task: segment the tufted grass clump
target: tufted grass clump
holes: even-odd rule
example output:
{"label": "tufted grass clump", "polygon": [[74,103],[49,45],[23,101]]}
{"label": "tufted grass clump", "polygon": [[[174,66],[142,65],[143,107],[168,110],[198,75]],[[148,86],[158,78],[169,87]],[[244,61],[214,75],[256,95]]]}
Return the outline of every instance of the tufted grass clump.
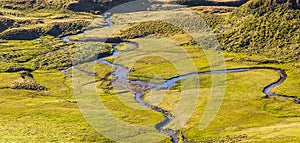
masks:
{"label": "tufted grass clump", "polygon": [[12,89],[16,89],[31,90],[37,90],[39,91],[46,90],[48,89],[44,86],[40,84],[32,79],[19,79],[21,80],[14,81],[13,84]]}

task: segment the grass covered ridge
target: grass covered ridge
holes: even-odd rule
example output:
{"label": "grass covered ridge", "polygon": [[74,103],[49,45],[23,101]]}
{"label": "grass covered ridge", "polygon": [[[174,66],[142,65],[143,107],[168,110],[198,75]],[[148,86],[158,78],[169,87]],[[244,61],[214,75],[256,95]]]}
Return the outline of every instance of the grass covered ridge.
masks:
{"label": "grass covered ridge", "polygon": [[[76,12],[68,9],[69,5],[72,3],[80,2],[77,0],[68,0],[64,1],[54,0],[44,0],[40,1],[30,0],[16,0],[12,1],[4,0],[0,0],[0,39],[17,40],[23,39],[28,40],[37,38],[40,36],[49,35],[57,37],[60,37],[68,35],[75,34],[82,32],[89,26],[96,17],[97,16],[90,13],[86,13],[90,11]],[[83,2],[82,6],[86,6]]]}
{"label": "grass covered ridge", "polygon": [[[64,10],[59,10],[51,9],[47,10],[34,10],[36,11],[24,10],[29,12],[22,12],[22,15],[15,15],[10,13],[3,15],[5,16],[0,16],[0,39],[14,40],[18,40],[22,39],[29,40],[37,38],[41,36],[47,35],[51,35],[57,37],[59,37],[71,34],[75,34],[81,32],[87,28],[91,23],[94,17],[94,15],[81,13],[77,14]],[[5,11],[7,9],[2,9]]]}
{"label": "grass covered ridge", "polygon": [[174,40],[178,42],[180,44],[189,44],[193,43],[193,38],[186,33],[185,31],[178,27],[173,25],[171,25],[165,22],[159,21],[148,21],[144,22],[138,22],[131,24],[127,25],[127,27],[122,29],[118,32],[113,35],[113,37],[118,37],[125,40],[127,39],[131,39],[143,37],[148,36],[156,36],[169,37]]}
{"label": "grass covered ridge", "polygon": [[209,14],[207,15],[202,15],[207,22],[214,30],[224,50],[231,52],[242,52],[250,54],[260,54],[281,62],[298,61],[300,57],[299,40],[300,42],[300,27],[299,23],[300,19],[300,10],[287,8],[287,3],[277,4],[279,3],[271,3],[267,0],[252,0],[230,13],[223,15],[216,15]]}
{"label": "grass covered ridge", "polygon": [[1,45],[0,54],[0,71],[9,71],[10,69],[14,71],[19,71],[16,69],[29,69],[34,70],[41,69],[45,70],[56,69],[60,70],[68,68],[71,66],[73,61],[75,61],[74,57],[76,52],[81,52],[85,49],[81,48],[89,48],[91,52],[91,49],[93,53],[85,51],[81,56],[76,56],[76,62],[85,61],[99,57],[110,55],[112,52],[112,47],[110,44],[94,43],[93,42],[80,45],[81,49],[80,49],[78,44],[64,42],[58,38],[56,38],[49,36],[45,36],[38,40],[27,40],[23,41],[13,40],[4,40],[0,41],[0,47]]}

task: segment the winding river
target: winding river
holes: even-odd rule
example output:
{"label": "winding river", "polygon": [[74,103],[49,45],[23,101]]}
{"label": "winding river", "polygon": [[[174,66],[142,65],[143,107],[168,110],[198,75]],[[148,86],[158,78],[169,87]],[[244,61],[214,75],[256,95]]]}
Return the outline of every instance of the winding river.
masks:
{"label": "winding river", "polygon": [[[101,58],[95,61],[96,62],[104,64],[110,66],[114,68],[113,76],[117,78],[115,82],[120,82],[125,84],[125,82],[129,82],[131,86],[139,86],[144,87],[143,90],[135,90],[134,88],[130,91],[133,91],[135,95],[135,99],[139,104],[162,114],[166,118],[160,122],[155,125],[156,130],[166,135],[171,137],[173,143],[177,143],[181,140],[186,143],[187,143],[187,140],[181,132],[180,136],[180,131],[176,130],[168,129],[163,128],[169,124],[172,120],[173,115],[169,112],[159,107],[150,104],[144,101],[144,95],[147,91],[152,90],[167,90],[174,86],[178,81],[198,76],[213,74],[229,73],[244,72],[252,70],[268,70],[276,72],[279,74],[279,79],[275,82],[270,84],[264,88],[262,92],[266,95],[266,99],[272,96],[279,96],[287,98],[291,98],[294,99],[295,103],[300,104],[300,100],[297,96],[293,96],[283,95],[270,92],[273,88],[278,86],[284,82],[287,78],[287,73],[283,70],[274,68],[266,67],[256,67],[244,68],[226,69],[222,70],[208,71],[183,75],[166,80],[163,84],[154,84],[143,81],[130,81],[126,78],[130,70],[125,67],[112,63]],[[101,28],[108,28],[112,26],[111,17],[113,17],[109,14],[105,14],[106,18],[105,20],[107,25]],[[117,51],[117,47],[119,44],[113,45],[114,53],[110,56],[116,56],[123,52]],[[61,71],[71,78],[71,74],[69,73],[69,69],[80,70],[73,66],[68,69]],[[67,42],[77,42],[71,40],[66,36],[61,39]]]}

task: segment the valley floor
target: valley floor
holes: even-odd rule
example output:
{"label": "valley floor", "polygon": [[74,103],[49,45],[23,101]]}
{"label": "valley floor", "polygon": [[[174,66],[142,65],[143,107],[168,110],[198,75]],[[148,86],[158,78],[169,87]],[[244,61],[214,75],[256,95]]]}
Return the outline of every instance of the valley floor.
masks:
{"label": "valley floor", "polygon": [[[103,142],[108,143],[113,141],[99,134],[85,119],[77,105],[77,100],[74,94],[72,79],[59,70],[51,69],[52,65],[47,63],[55,59],[59,62],[66,61],[67,57],[59,56],[70,54],[77,45],[73,43],[68,43],[56,38],[46,36],[41,38],[44,42],[59,46],[63,45],[67,48],[50,49],[51,45],[44,45],[37,40],[17,41],[0,41],[1,46],[0,51],[2,55],[8,53],[7,48],[12,48],[17,52],[21,52],[21,57],[0,66],[0,121],[0,142]],[[298,142],[300,138],[300,104],[295,104],[293,100],[279,97],[264,98],[263,88],[273,82],[277,81],[279,77],[278,73],[266,70],[221,74],[227,77],[224,85],[213,84],[213,79],[218,77],[207,75],[186,79],[178,83],[169,90],[148,92],[145,96],[145,101],[155,104],[159,107],[171,112],[176,109],[181,97],[181,91],[191,92],[199,89],[199,97],[194,111],[188,121],[180,130],[189,142],[256,142],[261,143],[272,142]],[[135,63],[131,65],[122,59],[131,58],[135,51],[160,51],[162,47],[165,53],[179,52],[173,47],[183,48],[198,72],[209,71],[211,68],[206,51],[197,46],[180,46],[174,42],[174,37],[169,38],[157,36],[150,36],[128,40],[139,45],[138,49],[131,48],[126,41],[118,47],[121,54],[105,59],[132,69],[128,79],[158,82],[180,75],[176,66],[186,62],[185,56],[179,56],[176,61],[172,62],[163,57],[152,54],[136,59]],[[115,69],[104,64],[95,63],[97,76],[95,81],[100,99],[111,114],[117,119],[135,125],[153,125],[165,119],[161,114],[149,109],[142,108],[135,100],[134,94],[130,92],[118,94],[117,90],[111,89],[109,85],[112,79],[111,72]],[[281,63],[260,63],[268,58],[260,54],[250,56],[245,53],[234,53],[222,51],[227,69],[253,67],[268,67],[279,68],[287,72],[288,78],[284,83],[271,91],[275,93],[300,97],[300,64],[295,62]],[[37,91],[18,89],[12,89],[14,82],[22,79],[21,72],[4,72],[10,65],[20,65],[30,68],[38,68],[32,74],[36,82],[46,87],[45,91]],[[199,125],[212,92],[212,87],[224,86],[224,98],[217,114],[207,128],[200,130]],[[114,30],[135,19],[147,16],[149,18],[160,13],[140,12],[125,14],[115,14],[112,19],[115,25],[108,30]],[[84,38],[99,38],[97,34],[105,29],[99,28],[88,32]],[[33,55],[29,55],[26,48],[33,49]],[[168,136],[160,142],[171,142]],[[59,68],[67,66],[59,64],[52,67]],[[112,49],[107,48],[103,51],[109,53]],[[45,62],[42,55],[46,55]],[[188,69],[182,72],[189,73]],[[193,83],[200,82],[199,86]],[[43,69],[38,69],[46,64]],[[25,45],[25,50],[21,47]]]}

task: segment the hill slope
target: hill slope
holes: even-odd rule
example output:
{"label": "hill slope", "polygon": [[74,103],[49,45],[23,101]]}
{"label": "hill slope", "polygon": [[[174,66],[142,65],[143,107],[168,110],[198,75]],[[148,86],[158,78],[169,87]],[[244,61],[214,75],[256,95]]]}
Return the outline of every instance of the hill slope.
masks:
{"label": "hill slope", "polygon": [[249,54],[262,54],[279,61],[299,61],[300,57],[300,50],[299,46],[300,38],[300,12],[298,5],[290,5],[290,1],[281,0],[283,1],[263,0],[253,0],[248,2],[228,15],[222,16],[218,16],[218,19],[208,18],[208,22],[214,29],[224,50],[232,52],[245,52]]}
{"label": "hill slope", "polygon": [[83,31],[86,27],[90,25],[94,17],[92,14],[84,13],[76,13],[66,9],[71,2],[75,2],[75,0],[60,1],[56,0],[50,1],[23,0],[10,1],[6,0],[2,0],[0,3],[0,39],[15,40],[28,40],[37,38],[44,35],[51,35],[57,37],[59,37],[70,34],[74,34]]}

